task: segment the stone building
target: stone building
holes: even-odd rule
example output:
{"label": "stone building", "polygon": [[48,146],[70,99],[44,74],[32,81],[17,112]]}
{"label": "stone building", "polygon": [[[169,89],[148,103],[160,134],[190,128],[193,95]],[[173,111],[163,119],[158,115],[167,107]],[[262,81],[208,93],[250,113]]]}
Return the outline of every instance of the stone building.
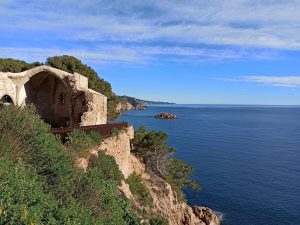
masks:
{"label": "stone building", "polygon": [[88,88],[88,78],[78,73],[73,74],[48,66],[42,65],[26,71],[18,73],[0,72],[0,103],[3,105],[13,104],[21,107],[30,104],[34,104],[38,112],[43,119],[53,127],[74,127],[92,125],[107,124],[107,97],[95,91]]}

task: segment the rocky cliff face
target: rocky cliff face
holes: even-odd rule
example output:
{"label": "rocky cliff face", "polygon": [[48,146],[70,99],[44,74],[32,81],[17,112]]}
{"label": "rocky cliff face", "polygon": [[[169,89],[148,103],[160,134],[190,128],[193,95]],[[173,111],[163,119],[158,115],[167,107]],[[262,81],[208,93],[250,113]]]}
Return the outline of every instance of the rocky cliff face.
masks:
{"label": "rocky cliff face", "polygon": [[116,110],[119,112],[131,110],[141,110],[146,109],[144,108],[146,107],[141,104],[134,105],[131,103],[127,101],[123,101],[119,103],[118,104]]}
{"label": "rocky cliff face", "polygon": [[[169,220],[169,225],[220,225],[220,217],[210,209],[205,207],[197,206],[190,207],[185,203],[180,201],[175,193],[167,182],[161,178],[153,174],[150,174],[146,171],[145,166],[140,160],[130,153],[131,147],[130,140],[133,139],[134,132],[132,127],[130,127],[126,130],[121,131],[117,137],[111,137],[104,140],[101,145],[92,150],[90,154],[96,154],[100,151],[106,151],[107,154],[113,156],[125,178],[125,179],[133,173],[140,175],[145,186],[148,190],[153,201],[153,206],[151,210],[155,213],[162,215]],[[119,188],[127,198],[131,199],[136,206],[141,207],[135,196],[131,192],[128,185],[123,180]],[[77,160],[77,166],[86,169],[88,165],[88,159],[82,158]]]}

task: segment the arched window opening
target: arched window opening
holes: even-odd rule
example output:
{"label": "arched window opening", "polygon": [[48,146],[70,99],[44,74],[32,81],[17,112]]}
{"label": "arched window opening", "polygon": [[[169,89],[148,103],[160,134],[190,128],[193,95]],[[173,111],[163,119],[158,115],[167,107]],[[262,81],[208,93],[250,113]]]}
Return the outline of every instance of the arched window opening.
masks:
{"label": "arched window opening", "polygon": [[6,105],[4,106],[12,105],[13,104],[13,100],[12,99],[9,95],[5,95],[1,98],[0,103],[2,105]]}

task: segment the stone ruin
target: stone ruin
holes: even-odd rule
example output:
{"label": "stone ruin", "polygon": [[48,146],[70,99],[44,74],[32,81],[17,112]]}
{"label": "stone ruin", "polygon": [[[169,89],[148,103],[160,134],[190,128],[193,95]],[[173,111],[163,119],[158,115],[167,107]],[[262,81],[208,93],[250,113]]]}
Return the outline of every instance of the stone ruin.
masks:
{"label": "stone ruin", "polygon": [[74,127],[105,124],[107,123],[107,97],[95,91],[88,88],[88,78],[78,73],[72,74],[46,65],[42,65],[20,73],[0,72],[0,105],[15,105],[21,107],[30,104],[35,105],[37,111],[44,121],[52,126],[52,128],[69,127]]}

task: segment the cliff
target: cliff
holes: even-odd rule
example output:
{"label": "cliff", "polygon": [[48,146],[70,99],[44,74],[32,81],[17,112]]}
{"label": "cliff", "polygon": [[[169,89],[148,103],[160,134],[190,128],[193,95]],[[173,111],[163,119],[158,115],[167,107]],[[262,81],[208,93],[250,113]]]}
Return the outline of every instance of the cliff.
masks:
{"label": "cliff", "polygon": [[117,106],[117,109],[115,109],[119,112],[129,110],[141,110],[145,109],[145,106],[149,104],[175,104],[173,103],[157,101],[151,101],[139,99],[132,97],[130,97],[125,95],[123,96],[119,96],[120,101]]}
{"label": "cliff", "polygon": [[[166,181],[159,177],[146,171],[145,166],[140,160],[131,153],[131,141],[134,136],[134,132],[132,126],[127,129],[121,131],[117,136],[108,138],[103,141],[100,146],[98,146],[90,151],[90,155],[97,155],[99,151],[106,151],[106,154],[114,157],[120,169],[124,176],[125,180],[122,181],[119,187],[126,197],[131,200],[137,208],[142,208],[143,206],[139,200],[130,190],[129,186],[126,182],[126,179],[132,174],[136,174],[140,176],[151,197],[153,206],[149,209],[152,214],[159,214],[167,218],[170,225],[219,225],[220,221],[219,216],[210,209],[205,207],[197,206],[191,207],[178,199],[177,195]],[[88,166],[88,157],[86,158],[77,158],[77,166],[86,170]]]}
{"label": "cliff", "polygon": [[127,101],[121,101],[117,104],[116,111],[119,112],[131,110],[141,110],[145,109],[145,106],[141,104],[132,104],[131,102]]}

